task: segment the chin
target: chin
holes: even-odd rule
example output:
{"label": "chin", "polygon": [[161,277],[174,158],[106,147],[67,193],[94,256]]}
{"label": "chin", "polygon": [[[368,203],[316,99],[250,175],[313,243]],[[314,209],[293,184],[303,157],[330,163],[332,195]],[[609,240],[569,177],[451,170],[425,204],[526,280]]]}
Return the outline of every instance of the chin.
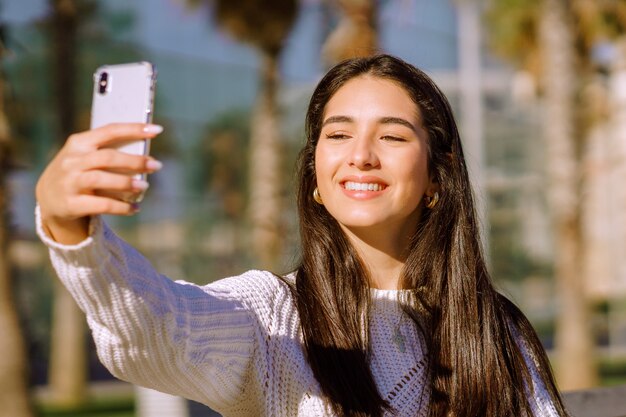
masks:
{"label": "chin", "polygon": [[378,227],[385,226],[386,222],[380,219],[374,219],[363,218],[359,219],[351,219],[344,221],[338,218],[338,222],[343,226],[347,228],[352,228],[356,229],[363,228],[374,228]]}

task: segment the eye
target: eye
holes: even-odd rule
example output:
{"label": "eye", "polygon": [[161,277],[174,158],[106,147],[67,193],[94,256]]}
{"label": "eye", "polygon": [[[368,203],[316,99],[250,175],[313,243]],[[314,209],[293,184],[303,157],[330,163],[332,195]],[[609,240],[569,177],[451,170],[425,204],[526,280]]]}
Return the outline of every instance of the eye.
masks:
{"label": "eye", "polygon": [[393,142],[404,142],[408,141],[403,137],[394,135],[385,135],[380,138],[383,140]]}
{"label": "eye", "polygon": [[350,136],[344,133],[337,132],[333,133],[326,134],[327,139],[335,140],[339,140],[346,139],[350,138]]}

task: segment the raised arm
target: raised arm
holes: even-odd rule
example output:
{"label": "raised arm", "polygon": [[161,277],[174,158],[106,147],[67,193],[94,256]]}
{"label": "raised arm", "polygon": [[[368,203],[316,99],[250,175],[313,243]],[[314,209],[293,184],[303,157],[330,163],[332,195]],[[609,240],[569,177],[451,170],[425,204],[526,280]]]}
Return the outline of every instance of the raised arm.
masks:
{"label": "raised arm", "polygon": [[256,379],[250,375],[258,325],[236,282],[231,285],[220,284],[204,287],[173,281],[156,272],[147,259],[113,233],[98,214],[132,215],[137,207],[113,196],[123,193],[144,191],[148,184],[132,178],[131,174],[156,171],[161,165],[149,157],[126,154],[104,146],[118,141],[156,136],[160,130],[159,126],[135,124],[112,125],[71,136],[43,173],[37,185],[37,232],[44,243],[49,247],[51,260],[57,274],[86,315],[102,362],[117,377],[140,385],[182,396],[225,410],[246,401],[246,390]]}

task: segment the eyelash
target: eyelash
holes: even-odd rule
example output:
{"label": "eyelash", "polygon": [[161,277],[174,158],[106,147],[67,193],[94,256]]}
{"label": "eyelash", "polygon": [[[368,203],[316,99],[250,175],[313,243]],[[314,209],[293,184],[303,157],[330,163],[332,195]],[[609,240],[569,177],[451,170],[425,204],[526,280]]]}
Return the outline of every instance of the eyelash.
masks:
{"label": "eyelash", "polygon": [[386,135],[382,137],[382,139],[387,140],[398,142],[404,142],[407,140],[403,138],[398,136],[388,135]]}
{"label": "eyelash", "polygon": [[339,140],[342,139],[346,139],[350,137],[349,135],[338,133],[335,133],[331,134],[326,134],[326,138],[329,139]]}
{"label": "eyelash", "polygon": [[[347,139],[351,137],[350,135],[339,133],[335,133],[331,134],[326,134],[326,138],[329,139],[334,140],[338,140]],[[404,138],[399,136],[387,135],[386,135],[381,137],[382,141],[383,140],[394,142],[404,142],[407,140]]]}

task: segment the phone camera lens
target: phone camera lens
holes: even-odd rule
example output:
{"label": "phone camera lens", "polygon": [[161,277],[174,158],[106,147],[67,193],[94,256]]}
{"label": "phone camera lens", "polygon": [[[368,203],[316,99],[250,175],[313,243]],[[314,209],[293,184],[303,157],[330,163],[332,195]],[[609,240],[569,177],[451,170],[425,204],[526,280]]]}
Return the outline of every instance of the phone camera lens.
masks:
{"label": "phone camera lens", "polygon": [[108,82],[108,73],[103,71],[100,75],[98,83],[98,87],[99,91],[100,94],[104,94],[107,92]]}

